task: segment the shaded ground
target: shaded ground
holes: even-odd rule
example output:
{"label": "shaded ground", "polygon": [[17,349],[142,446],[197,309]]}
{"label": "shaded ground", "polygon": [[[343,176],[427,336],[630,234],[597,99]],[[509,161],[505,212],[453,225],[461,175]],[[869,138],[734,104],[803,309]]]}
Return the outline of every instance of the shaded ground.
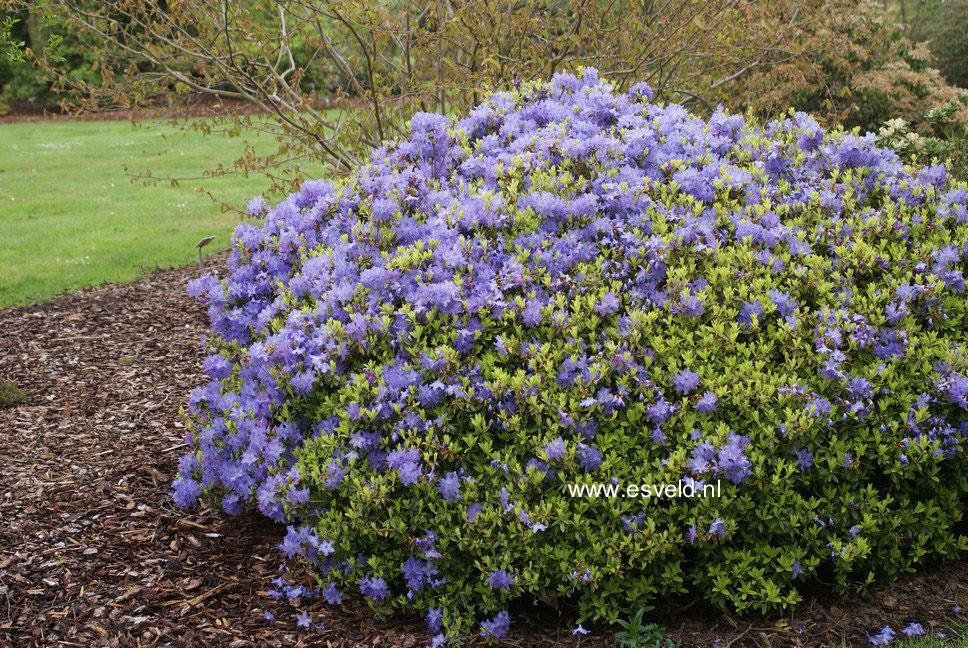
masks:
{"label": "shaded ground", "polygon": [[155,108],[141,108],[134,110],[121,109],[77,114],[66,113],[57,106],[36,105],[26,101],[11,102],[9,113],[0,116],[0,124],[53,120],[78,120],[97,121],[102,120],[199,117],[213,117],[228,114],[258,114],[258,108],[249,102],[241,100],[223,99],[200,95],[191,98],[182,104],[172,108],[159,106]]}
{"label": "shaded ground", "polygon": [[[246,100],[214,97],[207,95],[194,95],[174,106],[141,107],[136,109],[119,109],[79,113],[65,112],[59,106],[37,105],[27,101],[19,101],[11,102],[8,113],[0,116],[0,124],[55,120],[78,120],[91,121],[114,120],[136,120],[160,118],[204,118],[228,115],[254,115],[263,112],[256,106]],[[336,99],[323,97],[316,102],[318,108],[324,110],[336,107]],[[351,99],[342,102],[350,106],[355,102]]]}
{"label": "shaded ground", "polygon": [[[202,382],[200,339],[206,327],[204,312],[184,292],[197,267],[158,272],[133,284],[101,286],[40,305],[0,310],[0,376],[13,381],[27,393],[27,401],[0,413],[0,645],[220,645],[417,646],[427,642],[420,621],[377,622],[356,602],[342,608],[325,608],[316,601],[302,607],[327,628],[305,632],[296,627],[293,607],[267,598],[280,558],[274,548],[283,530],[255,516],[227,521],[207,511],[186,514],[172,508],[168,486],[183,448],[178,410],[192,388]],[[897,631],[910,620],[940,630],[952,623],[954,604],[968,609],[968,563],[946,564],[902,584],[877,588],[868,596],[845,601],[819,598],[784,618],[750,621],[694,609],[661,621],[682,644],[708,646],[717,638],[726,646],[841,645],[842,637],[868,646],[864,633],[890,623]],[[516,626],[508,646],[590,646],[602,643],[592,635],[580,639],[552,629],[556,619],[548,618],[549,628]],[[271,625],[260,616],[266,606],[280,619]],[[223,257],[208,261],[214,269]]]}

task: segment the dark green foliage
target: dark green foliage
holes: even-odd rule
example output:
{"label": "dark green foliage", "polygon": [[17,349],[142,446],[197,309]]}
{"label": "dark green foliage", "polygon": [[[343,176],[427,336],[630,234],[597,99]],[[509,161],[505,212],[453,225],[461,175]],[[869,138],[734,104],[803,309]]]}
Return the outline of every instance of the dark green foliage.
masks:
{"label": "dark green foliage", "polygon": [[968,1],[952,1],[944,3],[931,14],[931,19],[919,30],[918,35],[928,41],[934,59],[933,64],[941,73],[948,83],[968,89]]}
{"label": "dark green foliage", "polygon": [[35,57],[27,54],[28,49],[35,55],[44,52],[58,64],[58,72],[71,81],[95,84],[99,82],[100,76],[96,69],[97,54],[77,36],[74,30],[62,21],[44,20],[27,12],[0,14],[0,41],[3,51],[0,61],[0,98],[5,102],[28,101],[40,106],[55,105],[66,96],[53,90],[53,79],[36,65]]}

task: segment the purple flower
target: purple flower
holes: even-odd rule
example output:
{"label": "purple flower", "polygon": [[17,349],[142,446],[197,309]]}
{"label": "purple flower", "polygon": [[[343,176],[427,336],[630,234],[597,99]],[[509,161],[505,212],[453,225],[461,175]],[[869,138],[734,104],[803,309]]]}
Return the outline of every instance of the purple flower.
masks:
{"label": "purple flower", "polygon": [[443,614],[441,608],[430,608],[425,618],[429,631],[432,633],[438,632],[442,628]]}
{"label": "purple flower", "polygon": [[189,478],[180,477],[173,481],[173,499],[178,507],[184,509],[190,508],[196,501],[201,494],[201,488],[197,481]]}
{"label": "purple flower", "polygon": [[896,324],[907,315],[910,313],[907,303],[902,302],[892,301],[885,307],[885,314],[889,323]]}
{"label": "purple flower", "polygon": [[220,380],[226,378],[232,374],[232,363],[222,355],[214,354],[206,357],[203,362],[203,366],[207,374],[214,380]]}
{"label": "purple flower", "polygon": [[323,595],[326,602],[332,605],[340,605],[342,602],[342,594],[333,583],[326,585],[323,591]]}
{"label": "purple flower", "polygon": [[422,470],[419,464],[415,462],[406,462],[401,465],[398,471],[398,475],[401,483],[406,485],[416,484],[422,474]]}
{"label": "purple flower", "polygon": [[740,310],[739,321],[747,332],[752,326],[754,316],[760,317],[763,313],[763,308],[758,299],[751,302],[745,302]]}
{"label": "purple flower", "polygon": [[303,596],[306,596],[309,592],[305,586],[301,585],[293,585],[285,588],[286,597],[292,601],[298,599]]}
{"label": "purple flower", "polygon": [[696,318],[702,315],[704,311],[704,303],[697,297],[690,295],[683,298],[680,305],[680,313],[685,316],[691,318]]}
{"label": "purple flower", "polygon": [[593,472],[598,470],[602,462],[602,452],[594,447],[580,443],[578,451],[578,458],[580,466],[587,472]]}
{"label": "purple flower", "polygon": [[563,440],[561,437],[557,437],[546,445],[544,449],[547,457],[549,461],[556,461],[561,459],[565,456],[566,448]]}
{"label": "purple flower", "polygon": [[371,577],[367,576],[360,580],[360,590],[363,595],[374,601],[378,602],[386,598],[389,592],[386,582],[382,578],[376,577]]}
{"label": "purple flower", "polygon": [[725,537],[726,533],[726,530],[723,518],[716,518],[712,523],[709,529],[709,533],[715,535],[719,536],[721,538]]}
{"label": "purple flower", "polygon": [[279,547],[288,558],[291,558],[301,551],[303,546],[308,542],[308,537],[309,529],[304,527],[297,528],[290,525],[287,528],[287,533]]}
{"label": "purple flower", "polygon": [[696,372],[686,369],[676,374],[673,379],[673,384],[676,391],[681,394],[687,394],[696,389],[699,383],[699,376]]}
{"label": "purple flower", "polygon": [[629,89],[628,93],[630,100],[637,100],[644,97],[647,101],[653,99],[653,92],[650,86],[645,82],[638,82]]}
{"label": "purple flower", "polygon": [[416,541],[416,545],[423,553],[424,558],[431,560],[437,559],[441,557],[435,546],[437,536],[433,532],[427,531],[424,536]]}
{"label": "purple flower", "polygon": [[772,175],[780,175],[785,173],[788,169],[790,165],[790,160],[781,156],[776,154],[771,154],[766,162],[766,171]]}
{"label": "purple flower", "polygon": [[823,140],[823,132],[819,128],[810,133],[805,133],[800,136],[798,140],[798,146],[804,151],[809,152],[817,148],[817,147]]}
{"label": "purple flower", "polygon": [[895,638],[895,633],[890,626],[884,626],[879,632],[872,636],[868,633],[866,633],[868,639],[872,645],[879,646],[888,645]]}
{"label": "purple flower", "polygon": [[572,635],[586,635],[590,632],[580,624],[572,630]]}
{"label": "purple flower", "polygon": [[510,625],[510,618],[507,611],[501,611],[494,617],[481,623],[482,632],[480,633],[485,637],[491,637],[499,639],[504,637],[508,632]]}
{"label": "purple flower", "polygon": [[847,390],[849,395],[854,399],[865,398],[871,398],[873,394],[872,388],[870,383],[868,380],[860,378],[851,378],[847,383]]}
{"label": "purple flower", "polygon": [[600,315],[606,315],[616,311],[619,307],[619,300],[613,293],[609,292],[603,298],[600,302],[596,303],[595,308]]}
{"label": "purple flower", "polygon": [[925,631],[920,623],[912,622],[905,627],[901,630],[901,633],[907,636],[921,636],[926,635],[926,631]]}
{"label": "purple flower", "polygon": [[711,391],[706,391],[703,395],[696,403],[696,411],[700,413],[710,413],[716,410],[718,401],[717,396]]}
{"label": "purple flower", "polygon": [[808,413],[818,418],[825,417],[829,417],[831,412],[831,405],[824,397],[815,396],[812,401],[808,404],[807,409]]}
{"label": "purple flower", "polygon": [[252,198],[247,205],[247,212],[249,216],[256,217],[261,217],[269,208],[261,194]]}
{"label": "purple flower", "polygon": [[482,510],[482,505],[475,502],[467,506],[466,513],[466,519],[470,522],[475,522],[477,517]]}
{"label": "purple flower", "polygon": [[744,453],[744,449],[749,443],[749,438],[743,435],[731,434],[727,437],[727,443],[718,450],[715,459],[715,471],[726,475],[728,479],[734,483],[741,483],[751,475],[751,463]]}
{"label": "purple flower", "polygon": [[460,486],[460,481],[456,472],[451,471],[446,475],[438,479],[438,490],[446,501],[453,501],[461,497],[459,490]]}
{"label": "purple flower", "polygon": [[514,576],[503,570],[499,570],[491,573],[487,580],[488,584],[495,589],[508,590],[513,586],[515,581]]}
{"label": "purple flower", "polygon": [[315,379],[314,372],[301,372],[292,377],[290,383],[295,394],[307,394],[311,392]]}
{"label": "purple flower", "polygon": [[411,592],[415,592],[432,583],[432,579],[438,572],[437,568],[429,561],[416,558],[410,556],[401,569],[402,574],[406,580],[408,588]]}
{"label": "purple flower", "polygon": [[788,319],[794,316],[796,308],[796,304],[787,292],[776,290],[771,290],[769,294],[771,301],[774,305],[781,316]]}
{"label": "purple flower", "polygon": [[792,578],[796,579],[805,572],[801,567],[801,564],[799,560],[794,560],[792,564],[791,570],[791,574]]}
{"label": "purple flower", "polygon": [[304,611],[297,614],[297,626],[301,628],[308,629],[312,623],[311,615]]}
{"label": "purple flower", "polygon": [[661,424],[668,420],[675,411],[674,407],[664,400],[660,400],[646,407],[646,414],[650,421],[656,424]]}

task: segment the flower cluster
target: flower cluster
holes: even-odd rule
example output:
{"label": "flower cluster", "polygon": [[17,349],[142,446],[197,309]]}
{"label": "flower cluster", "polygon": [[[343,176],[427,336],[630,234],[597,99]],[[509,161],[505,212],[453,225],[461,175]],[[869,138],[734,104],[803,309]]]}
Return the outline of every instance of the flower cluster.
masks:
{"label": "flower cluster", "polygon": [[[720,110],[704,121],[676,105],[651,105],[647,86],[620,93],[587,69],[496,94],[459,121],[421,112],[412,118],[410,139],[387,143],[347,180],[310,182],[276,206],[254,199],[249,211],[263,223],[238,226],[227,276],[199,278],[189,289],[208,309],[212,332],[204,365],[211,381],[190,396],[189,452],[173,485],[177,505],[189,507],[204,493],[232,515],[250,506],[290,527],[281,549],[311,566],[327,601],[353,590],[381,612],[403,609],[425,614],[436,643],[472,632],[500,638],[508,629],[510,603],[522,597],[571,598],[584,620],[607,618],[630,603],[693,589],[715,604],[764,609],[795,604],[799,582],[832,572],[842,586],[869,573],[898,574],[922,559],[957,553],[956,529],[968,481],[962,440],[968,432],[968,327],[964,275],[968,253],[968,190],[950,182],[942,166],[913,170],[869,136],[824,131],[805,113],[759,127]],[[601,501],[567,498],[562,484],[604,479],[621,483],[722,482],[722,497],[652,503],[631,499]]]}

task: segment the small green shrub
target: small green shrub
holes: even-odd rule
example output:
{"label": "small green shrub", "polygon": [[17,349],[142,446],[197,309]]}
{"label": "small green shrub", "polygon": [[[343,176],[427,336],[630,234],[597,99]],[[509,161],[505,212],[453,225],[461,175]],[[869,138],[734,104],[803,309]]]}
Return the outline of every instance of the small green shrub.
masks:
{"label": "small green shrub", "polygon": [[622,629],[614,634],[614,638],[618,641],[617,648],[678,648],[680,644],[669,638],[663,628],[655,623],[644,623],[642,618],[645,612],[654,608],[648,607],[639,607],[627,620],[621,618],[617,622]]}
{"label": "small green shrub", "polygon": [[12,383],[0,378],[0,408],[10,407],[22,403],[26,398],[25,394]]}

